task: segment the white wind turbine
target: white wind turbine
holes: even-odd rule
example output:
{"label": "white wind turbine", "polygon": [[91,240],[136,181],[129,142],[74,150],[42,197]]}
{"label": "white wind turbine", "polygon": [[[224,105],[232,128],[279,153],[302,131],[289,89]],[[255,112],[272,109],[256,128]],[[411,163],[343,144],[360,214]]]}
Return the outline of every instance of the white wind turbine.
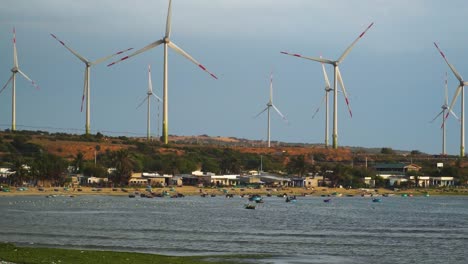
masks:
{"label": "white wind turbine", "polygon": [[[325,103],[325,147],[329,147],[329,140],[328,136],[329,132],[329,92],[333,90],[330,85],[329,79],[327,74],[326,71],[324,64],[322,62],[322,68],[324,76],[325,84],[325,94],[322,100],[322,105],[324,101]],[[312,117],[313,119],[319,111],[321,106],[320,104],[315,111]]]}
{"label": "white wind turbine", "polygon": [[351,117],[352,117],[352,113],[349,104],[349,102],[339,68],[339,66],[355,45],[373,25],[375,23],[371,23],[355,40],[343,53],[336,61],[320,58],[315,58],[303,56],[302,55],[285,52],[280,52],[283,54],[315,61],[327,64],[333,65],[334,69],[334,88],[333,86],[334,95],[333,102],[334,100],[333,121],[333,135],[332,133],[333,141],[333,147],[334,149],[338,148],[338,142],[337,144],[338,134],[337,127],[338,123],[337,118],[337,103],[338,91],[337,87],[339,82],[342,89],[343,94]]}
{"label": "white wind turbine", "polygon": [[129,55],[124,57],[119,60],[109,64],[108,66],[111,66],[117,63],[156,47],[164,43],[164,59],[163,82],[163,125],[162,140],[166,145],[168,142],[168,47],[173,49],[173,50],[186,58],[195,64],[204,71],[210,74],[213,78],[218,79],[214,74],[210,72],[201,64],[186,52],[179,47],[170,39],[171,31],[171,0],[169,0],[168,13],[166,23],[166,27],[165,36],[161,39],[154,42],[140,49]]}
{"label": "white wind turbine", "polygon": [[148,65],[148,89],[146,98],[136,107],[139,108],[146,100],[147,102],[147,140],[149,141],[151,140],[150,127],[150,108],[151,96],[153,96],[160,102],[163,100],[153,93],[152,88],[151,71],[151,67],[152,66]]}
{"label": "white wind turbine", "polygon": [[267,119],[268,119],[267,124],[267,131],[268,147],[270,147],[270,108],[273,108],[282,118],[284,120],[287,122],[287,120],[286,118],[273,103],[273,88],[272,84],[273,78],[273,74],[271,74],[270,79],[270,95],[268,103],[266,105],[268,106],[253,118],[255,118],[257,117],[266,111],[267,111],[268,114]]}
{"label": "white wind turbine", "polygon": [[459,82],[459,84],[456,90],[455,94],[449,107],[448,106],[448,111],[445,115],[444,119],[446,119],[451,111],[452,111],[454,105],[457,98],[460,94],[461,92],[461,114],[460,118],[461,124],[461,134],[460,153],[460,157],[464,157],[465,153],[465,137],[464,132],[465,134],[464,119],[464,86],[468,85],[468,82],[464,81],[462,77],[458,72],[453,65],[449,63],[445,55],[441,50],[435,42],[434,44],[441,55]]}
{"label": "white wind turbine", "polygon": [[103,62],[115,56],[123,53],[127,51],[132,50],[132,48],[127,49],[99,59],[92,62],[88,60],[69,47],[62,41],[53,34],[50,35],[57,40],[61,44],[74,55],[85,64],[84,81],[84,85],[81,106],[81,112],[83,109],[83,104],[86,96],[86,121],[85,130],[86,135],[90,135],[90,76],[91,66],[93,66]]}
{"label": "white wind turbine", "polygon": [[[445,82],[444,80],[445,86],[445,94],[444,103],[441,107],[442,109],[431,121],[431,123],[435,121],[438,117],[442,116],[442,126],[441,124],[442,132],[442,155],[446,155],[446,128],[445,124],[446,120],[445,118],[446,114],[448,111],[448,88],[447,71],[445,74]],[[456,115],[451,109],[449,113],[451,113],[458,121],[459,119]]]}
{"label": "white wind turbine", "polygon": [[18,73],[21,75],[30,82],[36,89],[40,89],[39,88],[35,82],[30,79],[27,75],[20,70],[18,63],[16,44],[16,32],[14,27],[13,30],[13,58],[14,62],[13,67],[11,70],[12,74],[8,81],[7,82],[0,91],[1,94],[6,88],[11,81],[12,83],[12,121],[11,130],[14,131],[16,130],[16,74]]}

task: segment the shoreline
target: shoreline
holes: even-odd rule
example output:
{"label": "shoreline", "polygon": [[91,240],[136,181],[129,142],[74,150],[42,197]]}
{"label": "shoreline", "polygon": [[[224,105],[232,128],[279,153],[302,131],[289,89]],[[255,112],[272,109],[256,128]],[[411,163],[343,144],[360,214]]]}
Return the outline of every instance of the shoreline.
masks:
{"label": "shoreline", "polygon": [[[257,189],[245,187],[233,187],[215,188],[207,187],[201,188],[193,186],[184,186],[182,187],[174,187],[152,188],[152,194],[167,194],[166,196],[181,194],[185,196],[199,196],[203,194],[207,195],[226,196],[226,194],[230,194],[238,196],[255,194],[276,196],[285,194],[289,196],[332,196],[336,197],[343,196],[363,196],[402,195],[406,194],[410,196],[437,195],[468,195],[468,188],[436,189],[423,189],[425,188],[399,190],[395,191],[382,188],[377,188],[373,189],[369,188],[354,189],[336,188],[321,187],[313,188],[293,187],[281,188],[265,188]],[[0,191],[0,197],[5,196],[27,196],[31,195],[38,196],[42,195],[47,196],[53,195],[62,196],[99,195],[116,196],[127,196],[130,194],[149,194],[146,188],[130,187],[123,188],[99,187],[91,187],[65,188],[61,187],[39,188],[34,187],[28,188],[9,187],[9,192]]]}

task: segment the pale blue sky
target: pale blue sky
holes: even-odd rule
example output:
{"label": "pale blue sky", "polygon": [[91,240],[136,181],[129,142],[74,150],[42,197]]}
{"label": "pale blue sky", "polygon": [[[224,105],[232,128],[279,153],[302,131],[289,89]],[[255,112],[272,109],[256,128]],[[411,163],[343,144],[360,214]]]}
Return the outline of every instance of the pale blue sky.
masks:
{"label": "pale blue sky", "polygon": [[[435,154],[441,152],[440,120],[429,124],[443,103],[443,76],[449,69],[432,44],[436,40],[451,62],[462,75],[468,72],[465,62],[468,58],[468,33],[463,14],[468,12],[468,2],[459,0],[449,2],[440,0],[413,1],[401,0],[334,0],[322,1],[300,0],[281,1],[253,0],[173,0],[172,40],[220,78],[215,80],[175,52],[169,52],[169,134],[227,136],[252,139],[266,139],[266,115],[252,119],[268,103],[269,71],[274,70],[274,103],[291,122],[286,125],[278,116],[272,115],[272,140],[303,143],[322,143],[324,139],[324,109],[312,120],[312,114],[322,98],[324,83],[320,64],[280,54],[282,50],[314,57],[321,55],[335,60],[344,50],[372,21],[376,23],[358,43],[340,67],[353,111],[353,119],[349,118],[341,93],[339,100],[339,145],[418,150]],[[131,47],[138,49],[164,36],[168,0],[139,0],[135,1],[95,0],[72,1],[66,0],[5,0],[0,2],[0,81],[2,86],[9,78],[12,65],[12,27],[16,26],[19,66],[25,73],[39,84],[41,90],[37,91],[19,76],[17,84],[17,124],[40,129],[49,127],[84,133],[85,114],[80,112],[84,65],[50,36],[51,32],[89,60],[94,60],[119,50]],[[91,69],[91,132],[114,131],[117,135],[144,136],[146,132],[146,108],[135,109],[147,90],[147,65],[152,64],[154,91],[162,97],[162,69],[163,47],[161,46],[109,68],[105,62]],[[0,94],[0,129],[9,128],[11,121],[11,88]],[[457,154],[459,147],[459,125],[453,118],[448,121],[448,153]],[[449,95],[451,100],[457,83],[455,77],[449,72]],[[155,136],[158,125],[156,104],[153,104],[152,131]],[[458,102],[454,112],[461,113]],[[333,70],[327,67],[331,79]]]}

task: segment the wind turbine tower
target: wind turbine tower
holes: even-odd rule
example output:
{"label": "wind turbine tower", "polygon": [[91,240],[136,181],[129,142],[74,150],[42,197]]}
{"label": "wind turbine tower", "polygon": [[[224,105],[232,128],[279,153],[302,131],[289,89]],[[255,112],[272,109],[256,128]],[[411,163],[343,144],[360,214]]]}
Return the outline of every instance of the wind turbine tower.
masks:
{"label": "wind turbine tower", "polygon": [[337,60],[332,60],[320,58],[315,58],[303,56],[299,54],[290,53],[286,52],[280,52],[283,54],[310,60],[332,65],[333,65],[334,69],[334,81],[333,92],[334,90],[333,99],[334,104],[333,115],[333,129],[332,138],[333,142],[332,145],[334,149],[338,149],[338,120],[337,113],[338,83],[339,81],[351,118],[352,114],[348,99],[340,71],[339,66],[343,61],[355,45],[373,25],[375,23],[371,23],[355,40],[343,53]]}
{"label": "wind turbine tower", "polygon": [[270,147],[271,146],[270,141],[270,130],[271,132],[270,125],[270,108],[273,108],[281,117],[281,118],[287,122],[287,120],[286,118],[273,103],[273,89],[272,84],[273,78],[273,74],[271,74],[270,79],[270,95],[269,100],[266,105],[268,106],[258,114],[255,117],[255,118],[262,114],[263,112],[267,111],[267,133],[268,147]]}
{"label": "wind turbine tower", "polygon": [[206,67],[201,64],[186,52],[179,47],[170,39],[171,31],[171,0],[169,2],[168,13],[166,23],[166,29],[165,34],[163,38],[152,43],[136,51],[128,56],[123,57],[119,60],[109,64],[108,66],[111,66],[117,63],[125,60],[132,57],[156,47],[164,43],[164,58],[163,62],[164,66],[163,75],[163,125],[162,140],[166,145],[168,142],[168,47],[170,48],[195,64],[201,69],[209,74],[214,78],[217,79],[215,75],[207,70]]}
{"label": "wind turbine tower", "polygon": [[12,74],[5,85],[4,85],[0,91],[1,94],[6,88],[11,81],[12,83],[12,120],[11,129],[12,131],[16,131],[16,74],[18,73],[21,75],[30,82],[36,89],[40,89],[39,88],[35,82],[30,79],[27,75],[20,70],[18,63],[17,53],[16,42],[16,32],[14,27],[13,30],[13,58],[14,62],[13,63],[13,67],[11,70]]}

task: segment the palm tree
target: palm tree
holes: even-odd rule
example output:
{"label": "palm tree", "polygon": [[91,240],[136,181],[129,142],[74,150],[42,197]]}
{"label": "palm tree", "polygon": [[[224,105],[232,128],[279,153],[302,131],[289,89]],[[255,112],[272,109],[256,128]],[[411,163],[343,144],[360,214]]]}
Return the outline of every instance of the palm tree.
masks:
{"label": "palm tree", "polygon": [[113,174],[112,176],[113,183],[114,183],[122,185],[126,185],[131,176],[134,166],[133,161],[128,150],[124,149],[122,149],[118,151],[113,153],[112,161],[112,165],[114,166],[116,170]]}

